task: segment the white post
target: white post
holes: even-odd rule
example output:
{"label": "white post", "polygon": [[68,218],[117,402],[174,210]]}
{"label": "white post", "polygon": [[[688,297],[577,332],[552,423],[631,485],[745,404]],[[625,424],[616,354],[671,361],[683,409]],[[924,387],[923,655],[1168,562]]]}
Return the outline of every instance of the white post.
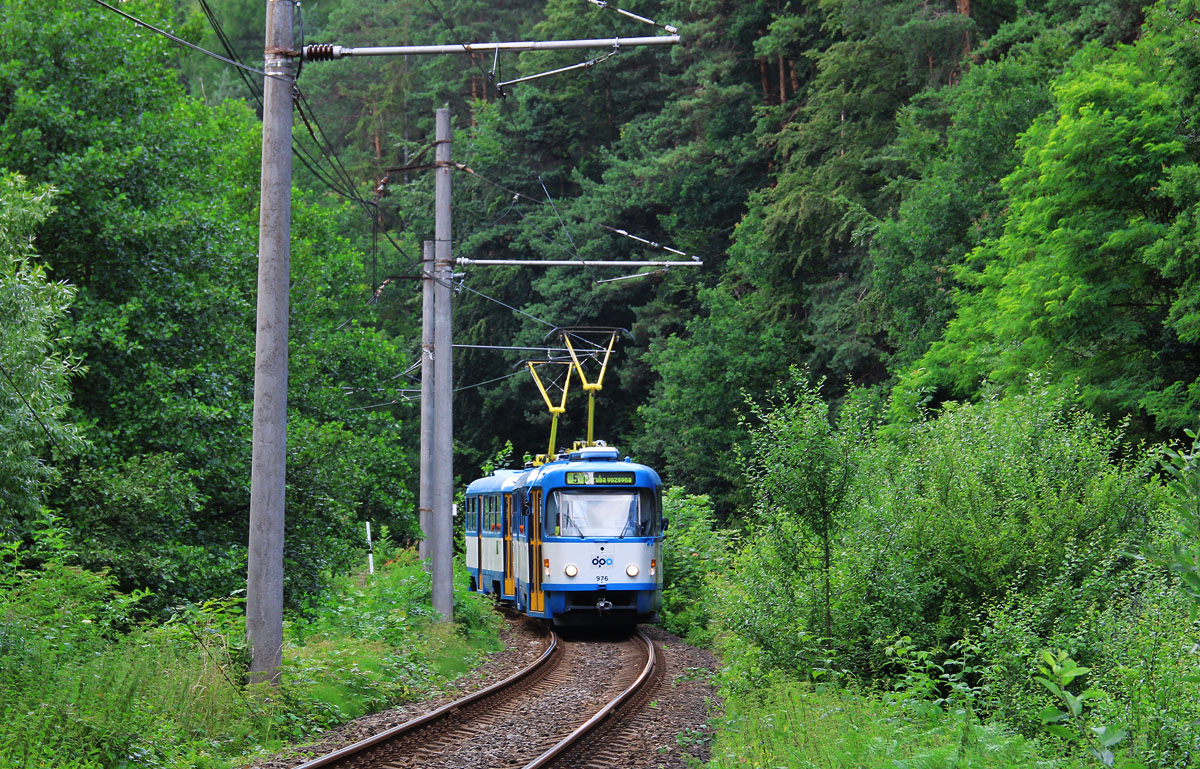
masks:
{"label": "white post", "polygon": [[366,523],[366,532],[368,548],[368,556],[369,574],[373,575],[375,570],[374,568],[373,553],[373,546],[371,532],[371,526],[369,520]]}

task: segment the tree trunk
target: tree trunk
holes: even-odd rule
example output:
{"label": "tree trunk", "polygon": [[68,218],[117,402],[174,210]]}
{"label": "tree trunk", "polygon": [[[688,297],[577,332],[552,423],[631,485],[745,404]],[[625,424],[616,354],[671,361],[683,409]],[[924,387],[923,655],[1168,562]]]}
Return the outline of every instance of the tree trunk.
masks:
{"label": "tree trunk", "polygon": [[823,555],[825,622],[825,636],[828,641],[832,641],[831,584],[830,570],[831,568],[831,544],[828,530],[823,537]]}
{"label": "tree trunk", "polygon": [[786,103],[787,99],[787,92],[786,85],[787,81],[784,56],[781,53],[778,57],[779,83],[779,96],[781,105]]}
{"label": "tree trunk", "polygon": [[[956,9],[958,14],[970,18],[970,0],[956,0]],[[964,31],[963,48],[963,59],[969,58],[971,52],[970,31]]]}

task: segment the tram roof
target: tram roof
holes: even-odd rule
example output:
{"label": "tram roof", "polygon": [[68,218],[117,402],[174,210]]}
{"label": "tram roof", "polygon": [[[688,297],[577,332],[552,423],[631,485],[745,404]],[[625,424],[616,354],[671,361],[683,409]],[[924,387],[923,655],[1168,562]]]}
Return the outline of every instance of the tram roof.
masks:
{"label": "tram roof", "polygon": [[506,493],[520,487],[528,486],[585,488],[592,487],[616,488],[623,487],[641,488],[659,487],[663,484],[656,471],[649,467],[625,459],[621,460],[616,452],[611,450],[601,454],[575,452],[534,468],[518,470],[508,469],[496,470],[492,475],[474,480],[466,487],[467,494]]}
{"label": "tram roof", "polygon": [[661,479],[652,468],[631,461],[572,459],[568,458],[547,463],[536,469],[525,481],[528,485],[577,487],[581,488],[598,486],[607,487],[621,486],[645,488],[662,486]]}
{"label": "tram roof", "polygon": [[520,478],[529,471],[525,470],[500,469],[494,471],[492,475],[472,481],[467,487],[466,492],[472,494],[506,492],[515,489],[519,484]]}

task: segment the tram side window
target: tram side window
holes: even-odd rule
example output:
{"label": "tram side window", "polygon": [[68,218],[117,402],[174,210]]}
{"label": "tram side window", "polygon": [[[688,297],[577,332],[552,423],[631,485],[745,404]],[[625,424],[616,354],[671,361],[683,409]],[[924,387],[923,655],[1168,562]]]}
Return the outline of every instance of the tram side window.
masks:
{"label": "tram side window", "polygon": [[474,530],[473,500],[471,498],[467,498],[465,506],[465,511],[464,524],[466,532],[470,532]]}

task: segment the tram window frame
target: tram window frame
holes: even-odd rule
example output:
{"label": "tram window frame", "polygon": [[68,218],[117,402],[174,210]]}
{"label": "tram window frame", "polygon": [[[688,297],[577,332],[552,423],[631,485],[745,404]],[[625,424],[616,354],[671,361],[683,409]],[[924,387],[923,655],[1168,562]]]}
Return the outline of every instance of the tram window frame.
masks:
{"label": "tram window frame", "polygon": [[[566,487],[550,489],[545,495],[545,502],[541,512],[543,532],[550,536],[566,538],[637,539],[653,538],[661,534],[661,521],[662,515],[661,490],[644,487],[632,488],[598,487],[586,487],[591,493],[634,494],[637,499],[639,527],[630,533],[614,534],[596,534],[586,535],[561,533],[561,526],[559,504],[559,494],[578,494],[585,493],[583,487]],[[629,523],[627,519],[625,531],[629,530]]]}

